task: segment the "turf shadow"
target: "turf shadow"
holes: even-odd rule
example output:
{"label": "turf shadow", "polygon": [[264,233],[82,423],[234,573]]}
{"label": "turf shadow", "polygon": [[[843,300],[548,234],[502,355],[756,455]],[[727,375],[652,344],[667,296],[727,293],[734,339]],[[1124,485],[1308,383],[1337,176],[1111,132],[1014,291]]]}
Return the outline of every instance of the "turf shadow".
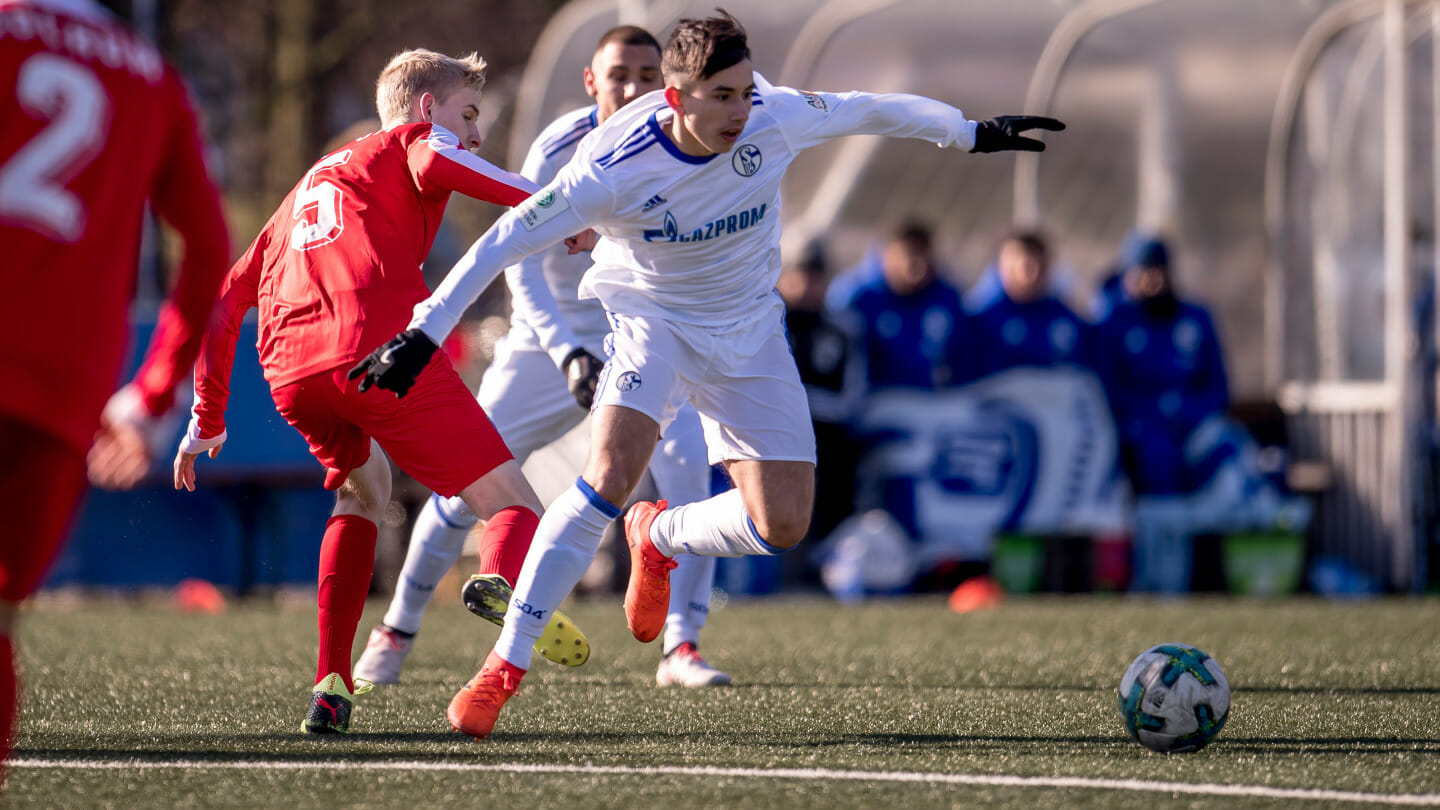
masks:
{"label": "turf shadow", "polygon": [[1318,695],[1334,694],[1343,695],[1440,695],[1440,686],[1430,687],[1335,687],[1313,686],[1247,686],[1234,688],[1235,693],[1313,694]]}
{"label": "turf shadow", "polygon": [[1280,753],[1301,753],[1305,754],[1332,753],[1350,755],[1391,755],[1402,753],[1434,757],[1440,756],[1440,738],[1419,738],[1311,737],[1244,737],[1218,740],[1215,745],[1234,752],[1275,754]]}

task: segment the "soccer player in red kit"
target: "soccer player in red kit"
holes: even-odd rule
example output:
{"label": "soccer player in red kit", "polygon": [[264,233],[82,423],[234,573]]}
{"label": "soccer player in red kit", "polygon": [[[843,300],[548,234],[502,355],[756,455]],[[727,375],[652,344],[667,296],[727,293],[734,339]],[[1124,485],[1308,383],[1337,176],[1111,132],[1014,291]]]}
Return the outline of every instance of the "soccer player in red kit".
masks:
{"label": "soccer player in red kit", "polygon": [[[91,0],[0,0],[0,241],[5,255],[0,264],[0,319],[8,333],[0,348],[0,490],[6,497],[7,540],[0,544],[0,759],[8,758],[18,699],[13,643],[18,605],[34,591],[61,546],[85,486],[87,449],[91,452],[91,478],[107,486],[135,484],[149,462],[144,435],[172,403],[174,387],[193,362],[229,256],[228,239],[218,194],[206,171],[196,117],[180,78],[154,48]],[[185,244],[184,262],[143,364],[133,381],[112,397],[127,343],[129,302],[135,285],[142,213],[148,198],[155,212],[178,231]]]}
{"label": "soccer player in red kit", "polygon": [[[379,76],[376,98],[383,127],[322,158],[300,180],[241,259],[230,269],[197,366],[194,414],[174,464],[174,485],[193,490],[196,456],[216,454],[226,439],[224,416],[231,367],[241,319],[252,306],[259,309],[259,356],[279,413],[306,438],[312,453],[327,470],[325,488],[337,491],[337,501],[322,541],[318,593],[319,653],[310,707],[301,729],[308,733],[348,732],[355,687],[351,672],[351,648],[371,579],[379,519],[391,493],[388,456],[419,482],[445,496],[459,495],[487,524],[480,542],[482,572],[500,576],[494,621],[501,622],[542,507],[499,435],[448,360],[438,354],[404,401],[378,391],[360,393],[345,372],[376,345],[405,327],[414,306],[429,294],[419,268],[431,246],[451,192],[509,206],[525,200],[537,186],[472,155],[481,143],[477,125],[485,62],[473,54],[461,60],[422,49],[397,54]],[[555,616],[572,665],[588,657],[588,644],[572,623]]]}

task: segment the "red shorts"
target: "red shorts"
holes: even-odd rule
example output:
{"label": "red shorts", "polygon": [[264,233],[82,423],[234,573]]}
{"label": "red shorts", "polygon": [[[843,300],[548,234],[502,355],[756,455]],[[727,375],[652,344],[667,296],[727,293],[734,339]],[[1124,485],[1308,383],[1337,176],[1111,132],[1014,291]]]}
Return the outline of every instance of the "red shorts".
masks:
{"label": "red shorts", "polygon": [[372,436],[403,471],[439,495],[451,497],[513,456],[473,395],[441,352],[436,355],[404,398],[396,398],[392,392],[376,388],[359,394],[357,380],[347,380],[348,364],[271,391],[279,413],[306,439],[312,453],[327,470],[325,488],[335,490],[347,479],[349,472],[368,461]]}
{"label": "red shorts", "polygon": [[5,510],[7,540],[0,544],[0,601],[18,603],[33,593],[62,548],[86,484],[84,455],[67,441],[40,431],[35,426],[0,415],[0,448],[4,448],[4,459],[0,466],[0,491],[13,507]]}

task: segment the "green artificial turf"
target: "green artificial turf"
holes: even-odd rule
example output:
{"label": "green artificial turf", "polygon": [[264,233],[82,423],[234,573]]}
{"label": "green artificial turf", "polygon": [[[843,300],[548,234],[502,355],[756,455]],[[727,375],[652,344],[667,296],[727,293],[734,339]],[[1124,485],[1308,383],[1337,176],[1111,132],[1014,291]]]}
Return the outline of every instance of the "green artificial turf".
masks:
{"label": "green artificial turf", "polygon": [[[1344,603],[1204,599],[1157,601],[1088,597],[1011,600],[995,610],[958,616],[938,598],[912,598],[847,607],[816,597],[732,602],[712,613],[701,650],[736,679],[733,687],[702,690],[660,689],[652,681],[660,648],[630,639],[616,597],[566,606],[592,640],[594,658],[580,669],[563,669],[538,659],[489,740],[477,743],[450,731],[443,714],[450,697],[476,669],[498,630],[443,599],[428,615],[401,683],[359,697],[350,737],[313,739],[298,733],[311,685],[316,638],[313,607],[251,601],[214,616],[177,613],[162,603],[41,604],[26,612],[21,634],[25,695],[23,723],[3,802],[5,807],[391,807],[407,808],[643,807],[1229,807],[1364,806],[1332,799],[1197,795],[1084,785],[942,783],[926,775],[1060,777],[1424,795],[1440,804],[1440,599]],[[1119,719],[1114,688],[1130,660],[1145,648],[1168,640],[1196,645],[1220,661],[1235,691],[1229,721],[1217,743],[1192,755],[1154,755],[1127,738]],[[915,774],[913,781],[751,773],[739,769],[814,769]],[[357,638],[357,650],[385,606],[371,603]],[[555,765],[613,767],[616,771],[546,772]],[[59,766],[77,761],[121,763],[101,770]],[[444,764],[453,770],[427,770],[408,763]]]}

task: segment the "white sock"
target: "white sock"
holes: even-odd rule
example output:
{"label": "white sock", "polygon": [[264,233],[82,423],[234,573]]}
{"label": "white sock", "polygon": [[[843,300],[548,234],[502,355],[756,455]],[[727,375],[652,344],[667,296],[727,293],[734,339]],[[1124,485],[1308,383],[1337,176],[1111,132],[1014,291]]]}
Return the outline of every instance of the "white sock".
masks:
{"label": "white sock", "polygon": [[686,641],[698,646],[700,630],[706,623],[717,558],[687,554],[677,557],[678,566],[670,574],[671,594],[662,647],[662,652],[667,653]]}
{"label": "white sock", "polygon": [[459,498],[443,499],[432,493],[415,522],[406,556],[391,603],[382,621],[392,628],[410,634],[418,633],[423,615],[439,582],[460,557],[467,533],[479,521]]}
{"label": "white sock", "polygon": [[720,495],[665,511],[655,518],[651,528],[651,540],[661,553],[671,557],[683,552],[709,557],[736,557],[750,555],[774,556],[784,551],[767,543],[759,534],[747,513],[739,489],[732,489]]}
{"label": "white sock", "polygon": [[537,529],[505,617],[505,623],[494,649],[500,657],[517,667],[528,670],[533,647],[554,611],[579,581],[593,561],[605,529],[620,513],[620,509],[606,501],[581,479],[577,478],[575,485],[564,492],[546,509]]}

